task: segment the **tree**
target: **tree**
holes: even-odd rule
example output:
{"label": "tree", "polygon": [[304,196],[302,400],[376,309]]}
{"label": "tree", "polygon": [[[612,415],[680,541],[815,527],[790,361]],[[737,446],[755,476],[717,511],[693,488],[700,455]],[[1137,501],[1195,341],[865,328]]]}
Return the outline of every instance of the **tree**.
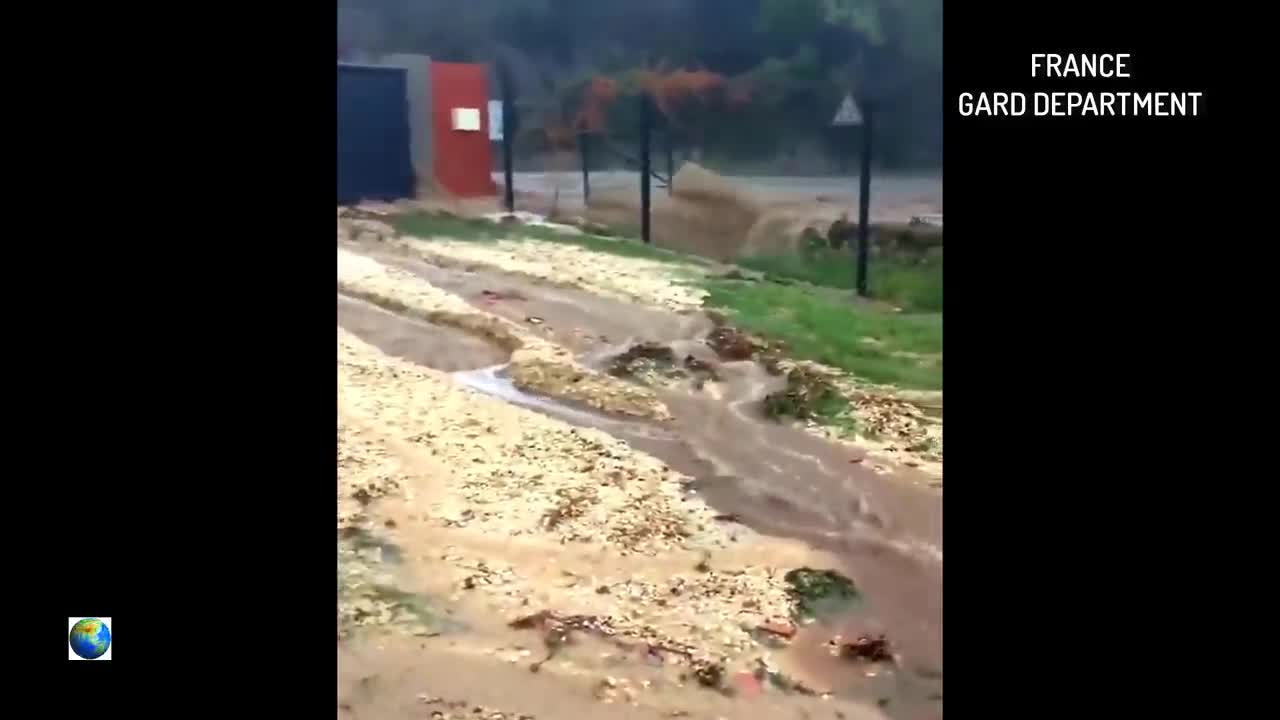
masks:
{"label": "tree", "polygon": [[[705,127],[707,152],[729,162],[766,158],[779,149],[820,142],[827,122],[844,92],[865,90],[892,98],[882,109],[876,156],[895,163],[912,157],[941,159],[941,0],[338,0],[339,51],[416,52],[442,60],[489,62],[502,58],[513,66],[520,103],[534,123],[567,96],[579,99],[592,77],[608,78],[622,95],[635,94],[643,69],[660,75],[665,113],[677,124],[691,130]],[[588,108],[591,124],[605,124],[623,136],[634,109],[625,102]]]}

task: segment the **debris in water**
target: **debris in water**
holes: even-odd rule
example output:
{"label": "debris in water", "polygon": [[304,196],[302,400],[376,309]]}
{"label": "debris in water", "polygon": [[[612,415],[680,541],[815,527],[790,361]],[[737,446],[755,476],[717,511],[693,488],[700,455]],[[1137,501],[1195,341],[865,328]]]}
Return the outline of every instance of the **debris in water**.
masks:
{"label": "debris in water", "polygon": [[728,513],[726,514],[719,514],[714,516],[713,520],[717,521],[734,523],[743,524],[743,519],[737,513]]}
{"label": "debris in water", "polygon": [[764,403],[765,414],[775,419],[786,416],[803,420],[836,416],[849,410],[849,402],[838,391],[830,379],[817,372],[797,366],[788,371],[786,389],[765,396]]}
{"label": "debris in water", "polygon": [[720,686],[723,680],[725,669],[723,665],[706,661],[703,661],[696,664],[694,668],[694,677],[701,686],[709,688],[716,688]]}
{"label": "debris in water", "polygon": [[659,370],[669,370],[675,363],[674,352],[668,346],[653,342],[642,342],[632,346],[624,352],[616,356],[610,360],[608,372],[616,377],[635,376],[644,376]]}
{"label": "debris in water", "polygon": [[481,293],[482,297],[486,302],[490,303],[499,301],[510,300],[522,301],[528,299],[517,292],[512,291],[508,292],[503,292],[484,289]]}
{"label": "debris in water", "polygon": [[746,334],[729,325],[720,325],[713,330],[706,336],[706,342],[722,359],[738,361],[751,359],[756,353],[768,349],[768,344],[761,340]]}
{"label": "debris in water", "polygon": [[840,611],[860,601],[860,596],[851,580],[831,570],[820,570],[804,567],[788,571],[783,578],[790,586],[789,590],[795,607],[795,616],[799,619],[810,619]]}
{"label": "debris in water", "polygon": [[715,379],[715,371],[711,364],[697,358],[692,355],[687,355],[684,360],[684,367],[692,372],[700,372],[709,374]]}
{"label": "debris in water", "polygon": [[527,322],[534,325],[539,325],[545,322],[542,318],[535,316],[529,316],[525,318]]}
{"label": "debris in water", "polygon": [[852,245],[851,241],[857,230],[857,224],[849,222],[847,216],[843,215],[829,226],[826,239],[828,245],[833,249],[839,250],[847,244]]}
{"label": "debris in water", "polygon": [[845,659],[872,662],[893,662],[893,657],[889,650],[888,644],[884,634],[874,638],[867,636],[861,636],[851,643],[839,643],[839,656]]}

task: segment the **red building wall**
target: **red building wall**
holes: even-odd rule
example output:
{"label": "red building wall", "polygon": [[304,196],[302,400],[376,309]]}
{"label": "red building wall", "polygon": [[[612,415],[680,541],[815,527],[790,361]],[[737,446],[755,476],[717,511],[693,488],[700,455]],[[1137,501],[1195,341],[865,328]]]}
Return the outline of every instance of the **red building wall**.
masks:
{"label": "red building wall", "polygon": [[[485,66],[476,64],[440,63],[434,61],[430,64],[433,167],[436,180],[447,192],[460,197],[494,196],[497,189],[491,175],[492,161],[489,134],[487,74]],[[479,109],[481,118],[481,128],[478,132],[452,130],[452,109],[460,107]]]}

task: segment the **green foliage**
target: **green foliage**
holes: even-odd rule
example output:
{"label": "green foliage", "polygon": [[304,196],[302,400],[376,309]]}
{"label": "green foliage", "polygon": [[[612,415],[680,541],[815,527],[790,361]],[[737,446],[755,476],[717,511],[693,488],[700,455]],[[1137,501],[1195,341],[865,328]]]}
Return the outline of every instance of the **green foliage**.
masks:
{"label": "green foliage", "polygon": [[884,34],[881,18],[881,8],[886,4],[886,0],[822,0],[825,7],[825,19],[832,24],[848,26],[864,35],[874,44],[878,45],[884,43]]}
{"label": "green foliage", "polygon": [[[891,303],[910,312],[941,312],[943,308],[943,264],[941,250],[924,257],[873,257],[869,266],[868,281],[871,297]],[[744,267],[762,272],[773,278],[799,281],[825,287],[849,290],[854,288],[855,268],[852,248],[833,249],[811,242],[805,245],[801,252],[743,258],[736,262]]]}
{"label": "green foliage", "polygon": [[[635,69],[704,69],[733,77],[746,77],[754,84],[750,105],[728,111],[699,113],[691,142],[724,164],[767,159],[802,144],[830,146],[824,127],[842,95],[869,82],[868,71],[893,99],[883,110],[876,158],[887,166],[937,164],[941,158],[941,0],[537,0],[338,0],[339,44],[377,52],[421,52],[442,60],[486,62],[502,56],[516,65],[521,102],[550,108],[582,86],[583,79],[599,74],[624,81]],[[634,115],[629,106],[609,115],[610,129],[626,135]],[[532,146],[520,152],[542,151]],[[636,84],[623,82],[629,92]]]}
{"label": "green foliage", "polygon": [[860,603],[861,597],[854,584],[850,579],[832,570],[819,570],[803,567],[787,572],[784,576],[794,605],[796,618],[802,620],[825,617],[846,611]]}
{"label": "green foliage", "polygon": [[705,305],[728,311],[734,325],[770,340],[783,342],[789,356],[817,361],[849,372],[868,381],[913,389],[937,390],[942,388],[942,318],[940,314],[921,314],[894,312],[856,299],[850,293],[811,286],[785,285],[776,283],[714,279],[705,282],[709,294]]}
{"label": "green foliage", "polygon": [[[688,272],[688,282],[698,284],[708,291],[705,306],[727,312],[736,326],[772,341],[782,341],[789,357],[816,361],[848,371],[868,381],[913,389],[937,390],[942,387],[941,259],[930,265],[879,263],[872,277],[905,296],[917,293],[916,309],[930,309],[936,298],[937,312],[895,312],[854,298],[845,288],[852,285],[852,269],[848,254],[816,246],[808,255],[740,261],[742,265],[765,271],[771,280],[759,281],[711,277],[695,279],[696,273]],[[426,213],[397,217],[394,222],[398,232],[426,240],[443,237],[481,242],[521,237],[574,245],[594,251],[667,262],[678,276],[695,265],[709,265],[706,260],[645,245],[634,239],[565,234],[551,228],[496,224],[489,221]],[[791,387],[799,393],[775,398],[774,414],[819,417],[829,421],[846,422],[846,403],[819,385],[804,383]],[[801,279],[814,285],[790,285],[791,279]],[[930,278],[935,274],[937,279],[936,297]]]}
{"label": "green foliage", "polygon": [[802,43],[816,35],[827,21],[824,0],[761,0],[756,25],[761,33],[777,42],[796,44]]}

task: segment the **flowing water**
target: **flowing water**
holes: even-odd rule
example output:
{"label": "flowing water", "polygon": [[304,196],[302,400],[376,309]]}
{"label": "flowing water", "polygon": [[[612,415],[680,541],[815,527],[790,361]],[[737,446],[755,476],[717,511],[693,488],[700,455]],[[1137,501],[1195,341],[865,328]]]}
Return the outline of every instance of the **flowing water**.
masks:
{"label": "flowing water", "polygon": [[[840,558],[839,571],[853,578],[865,601],[854,611],[803,628],[787,651],[814,681],[839,693],[880,701],[888,715],[905,720],[942,717],[942,502],[940,492],[876,473],[863,465],[860,452],[762,417],[758,401],[782,383],[753,362],[718,363],[719,381],[697,389],[690,384],[656,390],[674,417],[663,424],[611,416],[522,391],[505,376],[502,351],[466,334],[343,300],[339,308],[339,324],[388,353],[451,372],[458,383],[473,390],[578,426],[596,428],[656,457],[693,480],[690,486],[729,521],[766,534],[800,540]],[[396,263],[488,311],[518,321],[537,315],[548,335],[578,353],[583,362],[598,364],[638,340],[669,344],[678,355],[714,359],[714,353],[699,341],[711,324],[705,316],[668,313],[610,300],[578,290],[552,287],[494,272],[450,270],[401,259]],[[827,642],[837,635],[845,638],[884,633],[902,662],[894,671],[875,670],[831,656]]]}

